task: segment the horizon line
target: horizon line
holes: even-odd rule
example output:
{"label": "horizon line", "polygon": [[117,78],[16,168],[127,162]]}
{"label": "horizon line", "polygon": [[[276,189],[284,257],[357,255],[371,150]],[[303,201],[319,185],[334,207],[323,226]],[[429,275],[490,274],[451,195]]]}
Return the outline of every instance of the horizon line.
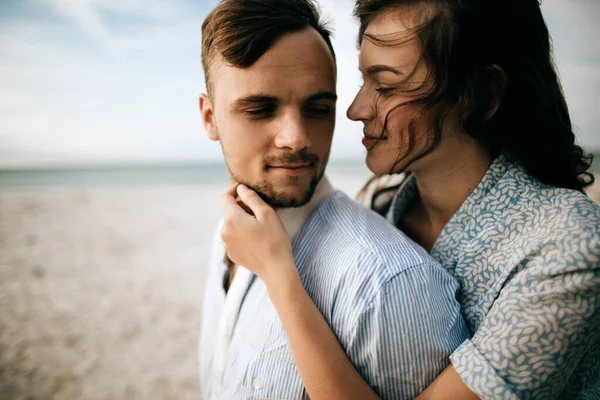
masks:
{"label": "horizon line", "polygon": [[[224,160],[198,161],[189,160],[171,161],[166,161],[136,161],[126,162],[122,161],[116,162],[94,162],[50,163],[11,165],[4,166],[0,164],[0,173],[13,172],[59,171],[75,170],[88,171],[117,170],[126,169],[181,168],[206,167],[223,167],[226,165]],[[329,160],[328,165],[333,165],[337,164],[344,165],[356,163],[364,164],[365,157],[350,157],[346,158],[334,158]],[[593,151],[588,151],[594,158],[591,169],[593,171],[600,171],[600,148]]]}
{"label": "horizon line", "polygon": [[[110,163],[106,162],[92,163],[56,163],[24,165],[4,166],[0,165],[0,172],[32,172],[41,171],[90,170],[108,170],[131,169],[173,168],[214,167],[226,167],[224,160],[216,161],[175,161],[139,162],[135,161],[131,162],[118,162]],[[337,158],[329,160],[328,165],[337,164],[346,164],[357,163],[364,164],[364,157],[356,158]]]}

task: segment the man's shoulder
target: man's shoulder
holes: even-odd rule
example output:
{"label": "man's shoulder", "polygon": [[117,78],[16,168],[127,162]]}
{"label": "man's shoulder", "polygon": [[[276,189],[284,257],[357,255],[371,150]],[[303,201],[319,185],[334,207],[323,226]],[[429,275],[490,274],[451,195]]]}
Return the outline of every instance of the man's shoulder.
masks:
{"label": "man's shoulder", "polygon": [[387,266],[395,264],[409,267],[434,262],[431,256],[420,246],[413,241],[382,216],[351,199],[341,191],[334,191],[328,198],[324,200],[317,211],[315,229],[321,231],[323,235],[337,239],[362,250],[359,258],[365,262],[377,262]]}
{"label": "man's shoulder", "polygon": [[[362,228],[367,227],[375,232],[385,232],[389,234],[393,237],[405,235],[383,217],[374,211],[352,199],[341,191],[335,190],[332,194],[325,199],[320,205],[318,209],[318,215],[322,222],[331,225],[331,227],[361,238],[365,236],[361,230],[356,231],[356,228]],[[373,238],[373,235],[365,235],[369,238]],[[356,234],[360,231],[360,235]]]}

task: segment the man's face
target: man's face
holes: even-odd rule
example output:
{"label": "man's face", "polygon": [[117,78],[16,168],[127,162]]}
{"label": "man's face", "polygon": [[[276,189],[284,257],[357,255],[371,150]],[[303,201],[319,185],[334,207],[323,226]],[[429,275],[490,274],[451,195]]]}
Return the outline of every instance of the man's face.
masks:
{"label": "man's face", "polygon": [[242,183],[255,190],[268,203],[275,207],[298,207],[309,201],[317,184],[322,177],[328,160],[335,122],[336,88],[335,64],[332,55],[325,42],[315,29],[309,28],[302,31],[285,35],[279,40],[251,67],[242,69],[229,66],[216,59],[211,67],[212,95],[210,99],[204,95],[199,100],[204,123],[210,139],[220,141],[230,175],[237,182]]}

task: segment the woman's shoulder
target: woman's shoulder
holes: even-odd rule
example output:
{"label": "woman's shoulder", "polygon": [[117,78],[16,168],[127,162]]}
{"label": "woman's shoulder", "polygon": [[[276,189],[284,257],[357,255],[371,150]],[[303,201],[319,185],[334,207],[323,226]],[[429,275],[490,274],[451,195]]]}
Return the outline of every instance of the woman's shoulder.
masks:
{"label": "woman's shoulder", "polygon": [[586,195],[577,191],[544,184],[518,166],[505,169],[499,177],[485,187],[478,190],[461,208],[453,218],[436,244],[437,256],[443,259],[452,259],[466,257],[478,264],[493,259],[495,268],[503,265],[507,268],[515,267],[525,260],[531,258],[540,261],[539,265],[560,263],[568,265],[567,259],[580,258],[589,259],[592,265],[600,256],[600,207]]}
{"label": "woman's shoulder", "polygon": [[[529,216],[530,221],[539,225],[560,225],[555,228],[560,228],[562,223],[574,227],[578,227],[600,236],[600,206],[586,195],[576,190],[561,188],[543,183],[526,173],[521,173],[514,176],[515,185],[513,187],[509,181],[506,185],[507,190],[504,194],[510,195],[512,186],[518,195],[511,201],[511,206],[507,207],[507,212],[512,209]],[[502,185],[500,185],[500,191],[502,193]]]}
{"label": "woman's shoulder", "polygon": [[517,248],[530,258],[534,254],[545,255],[556,261],[565,258],[580,257],[598,259],[600,255],[600,206],[583,193],[576,191],[545,184],[524,172],[517,172],[502,179],[484,201],[480,209],[473,209],[476,228],[472,229],[478,241],[483,237],[489,237],[485,241],[497,242],[495,248],[513,251]]}

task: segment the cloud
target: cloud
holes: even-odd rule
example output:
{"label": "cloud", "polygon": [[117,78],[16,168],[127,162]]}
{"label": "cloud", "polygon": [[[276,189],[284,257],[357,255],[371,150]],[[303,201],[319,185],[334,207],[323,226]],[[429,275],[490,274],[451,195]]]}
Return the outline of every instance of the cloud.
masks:
{"label": "cloud", "polygon": [[[0,150],[0,167],[79,163],[161,162],[166,161],[216,159],[219,149],[206,139],[202,131],[196,105],[196,98],[204,87],[199,56],[199,21],[202,15],[171,11],[172,21],[161,14],[161,23],[144,26],[125,39],[115,35],[106,21],[74,27],[62,21],[14,21],[4,24],[0,30]],[[78,24],[100,18],[103,7],[89,5],[68,18]],[[161,7],[151,5],[142,12],[151,15],[160,14]],[[136,1],[120,7],[130,12],[135,11]],[[127,44],[114,49],[113,43]]]}
{"label": "cloud", "polygon": [[[78,2],[76,7],[68,0],[42,0],[57,14],[57,19],[38,21],[12,21],[1,27],[0,44],[3,59],[0,63],[0,82],[2,94],[0,104],[0,150],[3,154],[0,166],[11,167],[35,165],[82,163],[161,162],[217,161],[222,159],[220,146],[206,139],[197,110],[196,96],[204,90],[200,58],[200,24],[208,10],[192,9],[184,2],[170,2],[166,10],[163,2],[90,0]],[[339,59],[339,89],[340,95],[337,130],[332,158],[360,157],[364,151],[360,143],[361,126],[345,119],[345,112],[358,87],[356,32],[351,19],[351,3],[343,2],[325,4],[325,13],[332,19],[336,34],[335,44]],[[117,31],[110,17],[124,21],[131,18],[144,18],[144,23],[124,34]]]}
{"label": "cloud", "polygon": [[336,53],[338,69],[338,97],[336,127],[332,149],[332,159],[362,158],[366,152],[361,144],[363,124],[349,120],[346,116],[346,112],[357,93],[361,80],[358,68],[358,52],[357,43],[358,27],[352,16],[353,1],[337,0],[321,1],[321,6],[325,19],[330,21],[334,32],[332,42]]}
{"label": "cloud", "polygon": [[[196,105],[196,97],[204,88],[200,57],[200,23],[217,1],[109,0],[38,0],[21,3],[23,10],[44,8],[44,13],[25,12],[4,20],[0,27],[0,167],[84,163],[161,162],[217,161],[222,159],[220,146],[206,139]],[[600,3],[595,0],[575,0],[566,4],[563,0],[545,0],[542,7],[554,37],[557,59],[571,111],[581,139],[587,146],[600,148],[600,141],[596,131],[600,121],[595,106],[595,96],[600,90],[600,53],[595,40],[600,34],[594,20],[600,9]],[[351,16],[353,0],[321,0],[324,16],[331,20],[335,32],[334,43],[338,58],[338,118],[331,159],[361,158],[365,151],[360,143],[362,125],[346,119],[345,114],[360,85],[356,39],[358,27]]]}
{"label": "cloud", "polygon": [[597,39],[600,35],[600,27],[596,22],[597,17],[600,13],[600,3],[596,0],[574,0],[567,3],[561,0],[544,0],[542,4],[542,10],[547,21],[553,39],[556,62],[559,70],[563,87],[579,141],[592,151],[600,151],[600,136],[598,132],[600,125],[600,116],[597,111],[596,95],[600,90],[600,50]]}
{"label": "cloud", "polygon": [[[152,24],[160,25],[165,23],[168,29],[188,19],[185,12],[182,2],[168,2],[157,0],[82,0],[75,2],[68,0],[40,0],[55,10],[58,14],[76,21],[85,31],[96,39],[109,51],[123,51],[139,49],[145,47],[155,39],[165,33],[165,28],[161,25],[157,30]],[[107,21],[109,15],[127,17],[134,19],[145,19],[148,25],[138,31],[125,36],[116,35],[109,25]]]}

